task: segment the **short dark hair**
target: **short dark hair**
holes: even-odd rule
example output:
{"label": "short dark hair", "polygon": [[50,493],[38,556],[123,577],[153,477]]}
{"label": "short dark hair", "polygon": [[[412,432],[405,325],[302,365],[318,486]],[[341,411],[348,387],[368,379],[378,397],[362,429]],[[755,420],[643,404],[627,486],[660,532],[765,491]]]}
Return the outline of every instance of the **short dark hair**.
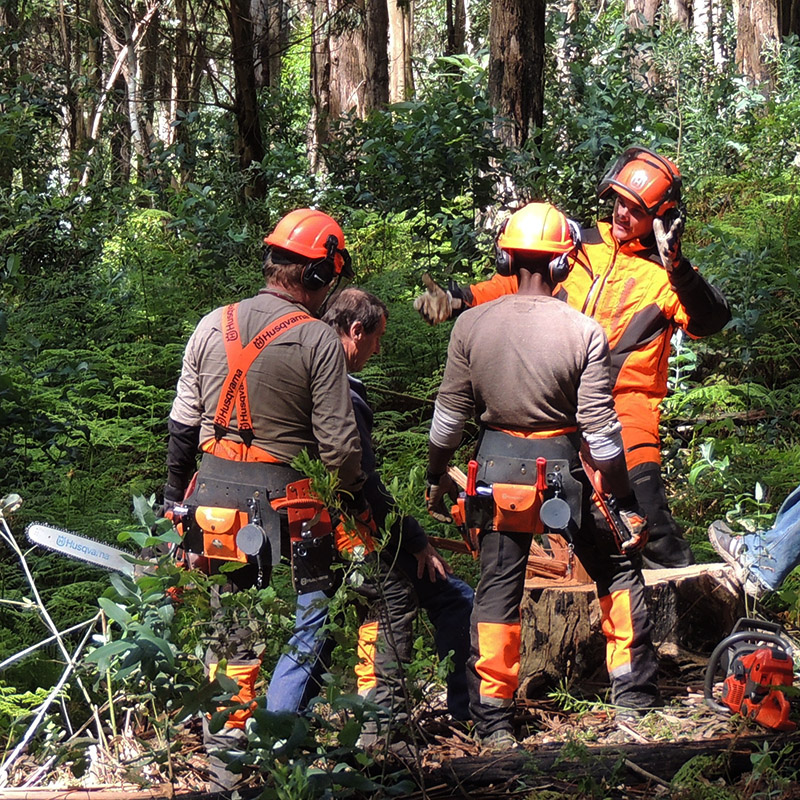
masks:
{"label": "short dark hair", "polygon": [[263,274],[267,283],[274,283],[289,289],[297,288],[302,285],[302,274],[308,260],[299,255],[273,247],[269,247],[266,252],[263,264]]}
{"label": "short dark hair", "polygon": [[513,271],[518,271],[524,269],[533,273],[537,272],[548,275],[549,265],[552,259],[557,258],[559,254],[553,253],[546,253],[531,251],[513,250]]}
{"label": "short dark hair", "polygon": [[385,304],[376,296],[360,288],[351,286],[346,288],[336,295],[328,307],[322,319],[336,330],[338,334],[348,334],[353,323],[357,321],[361,323],[366,334],[374,332],[382,319],[388,320],[388,310]]}

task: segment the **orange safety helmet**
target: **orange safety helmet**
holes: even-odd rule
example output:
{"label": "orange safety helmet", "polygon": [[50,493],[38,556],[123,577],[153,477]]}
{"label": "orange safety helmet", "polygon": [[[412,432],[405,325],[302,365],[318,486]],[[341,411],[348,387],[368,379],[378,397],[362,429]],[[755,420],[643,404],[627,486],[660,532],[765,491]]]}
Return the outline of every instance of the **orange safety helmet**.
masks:
{"label": "orange safety helmet", "polygon": [[613,192],[637,204],[649,214],[654,216],[676,207],[680,201],[682,178],[677,166],[670,160],[644,147],[634,146],[625,150],[605,175],[598,186],[598,194],[601,199]]}
{"label": "orange safety helmet", "polygon": [[274,230],[264,240],[266,245],[300,256],[309,262],[304,269],[302,280],[305,287],[314,290],[325,286],[335,278],[342,276],[349,279],[353,277],[351,258],[345,247],[345,241],[342,229],[333,218],[321,211],[308,208],[301,208],[288,213],[277,224]]}
{"label": "orange safety helmet", "polygon": [[546,202],[532,202],[517,211],[501,225],[495,243],[496,263],[498,274],[509,275],[513,268],[513,251],[519,251],[544,255],[551,254],[558,257],[551,260],[551,276],[556,284],[564,279],[570,270],[566,256],[576,248],[580,242],[580,227],[551,204]]}

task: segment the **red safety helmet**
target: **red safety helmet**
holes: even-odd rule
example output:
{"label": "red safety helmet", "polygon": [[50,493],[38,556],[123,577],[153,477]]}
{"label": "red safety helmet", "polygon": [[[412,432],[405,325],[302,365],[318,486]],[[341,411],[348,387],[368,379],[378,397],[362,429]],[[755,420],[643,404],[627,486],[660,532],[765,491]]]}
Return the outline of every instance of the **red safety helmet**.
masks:
{"label": "red safety helmet", "polygon": [[550,267],[552,280],[557,283],[564,279],[569,270],[567,255],[575,249],[580,242],[580,228],[553,205],[546,202],[534,202],[528,204],[516,212],[502,224],[497,236],[495,244],[497,271],[504,276],[510,274],[513,268],[513,255],[514,251],[556,256],[551,261]]}
{"label": "red safety helmet", "polygon": [[637,204],[649,214],[654,216],[676,207],[680,201],[682,178],[676,165],[668,159],[644,147],[634,146],[625,150],[605,175],[598,186],[598,194],[601,199],[613,192]]}
{"label": "red safety helmet", "polygon": [[339,225],[333,218],[321,211],[307,208],[301,208],[288,213],[278,223],[273,231],[264,240],[265,244],[300,256],[309,262],[304,273],[304,284],[308,280],[320,286],[308,286],[308,288],[318,288],[341,276],[351,279],[353,275],[350,255],[346,249],[343,231]]}

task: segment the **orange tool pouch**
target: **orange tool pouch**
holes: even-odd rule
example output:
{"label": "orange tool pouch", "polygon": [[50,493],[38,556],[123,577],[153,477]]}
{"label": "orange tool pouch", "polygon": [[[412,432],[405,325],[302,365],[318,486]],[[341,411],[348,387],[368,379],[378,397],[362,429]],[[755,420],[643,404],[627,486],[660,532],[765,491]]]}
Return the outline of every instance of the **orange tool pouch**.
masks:
{"label": "orange tool pouch", "polygon": [[241,528],[248,524],[249,514],[232,508],[226,508],[199,506],[194,511],[194,518],[202,532],[203,544],[203,554],[210,558],[247,563],[247,555],[238,548],[236,542],[236,535]]}
{"label": "orange tool pouch", "polygon": [[539,517],[539,511],[542,501],[542,497],[536,486],[500,483],[494,483],[492,488],[495,507],[493,521],[494,531],[542,534],[544,529]]}
{"label": "orange tool pouch", "polygon": [[303,479],[286,485],[286,500],[277,501],[275,505],[285,506],[287,510],[290,536],[292,580],[295,591],[300,594],[316,591],[330,591],[334,586],[333,562],[334,558],[333,529],[329,511],[322,502],[311,491],[311,479]]}
{"label": "orange tool pouch", "polygon": [[[255,699],[256,695],[255,686],[261,666],[260,661],[255,663],[249,661],[241,664],[228,662],[225,673],[228,677],[236,681],[239,687],[239,692],[231,697],[231,701],[236,704],[247,704],[246,708],[236,710],[231,712],[224,727],[243,729],[247,720],[252,714],[252,710],[256,708]],[[216,676],[219,667],[218,663],[211,663],[209,667],[209,680],[213,681]],[[220,707],[216,710],[222,710],[226,707]]]}

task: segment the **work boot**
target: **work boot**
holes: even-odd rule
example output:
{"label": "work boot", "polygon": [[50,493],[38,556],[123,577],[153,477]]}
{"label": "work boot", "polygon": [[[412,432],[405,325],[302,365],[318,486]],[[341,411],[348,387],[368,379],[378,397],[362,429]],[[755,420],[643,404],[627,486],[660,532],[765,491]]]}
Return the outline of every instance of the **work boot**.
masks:
{"label": "work boot", "polygon": [[481,746],[484,751],[491,752],[499,752],[519,749],[519,744],[510,730],[505,729],[501,729],[492,732],[481,739]]}
{"label": "work boot", "polygon": [[726,523],[721,520],[716,520],[709,525],[708,533],[709,539],[714,549],[733,569],[736,580],[741,584],[746,594],[758,600],[770,590],[748,567],[747,546],[742,536],[735,536]]}

